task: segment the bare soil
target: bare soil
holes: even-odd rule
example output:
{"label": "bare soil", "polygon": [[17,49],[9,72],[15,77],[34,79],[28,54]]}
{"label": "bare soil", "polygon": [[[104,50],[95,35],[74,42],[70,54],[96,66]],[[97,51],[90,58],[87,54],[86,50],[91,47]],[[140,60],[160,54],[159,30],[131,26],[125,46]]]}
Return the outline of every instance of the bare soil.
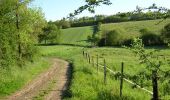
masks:
{"label": "bare soil", "polygon": [[52,63],[53,63],[49,70],[46,71],[40,74],[37,78],[30,82],[23,88],[12,95],[6,98],[5,100],[39,100],[61,100],[64,92],[67,88],[69,83],[70,70],[71,70],[68,62],[65,61],[60,59],[53,58],[52,60],[51,58]]}

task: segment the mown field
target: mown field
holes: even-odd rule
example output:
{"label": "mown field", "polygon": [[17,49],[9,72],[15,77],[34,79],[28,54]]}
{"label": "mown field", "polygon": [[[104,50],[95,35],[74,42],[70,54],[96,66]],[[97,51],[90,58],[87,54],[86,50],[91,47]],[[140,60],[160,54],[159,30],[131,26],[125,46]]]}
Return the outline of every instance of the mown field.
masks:
{"label": "mown field", "polygon": [[[170,19],[168,19],[160,23],[159,22],[162,20],[158,20],[142,21],[125,22],[119,23],[103,24],[102,27],[102,31],[117,29],[123,29],[127,35],[125,36],[128,37],[135,37],[139,35],[140,34],[139,30],[144,28],[148,28],[148,29],[156,34],[160,34],[161,30],[166,24],[170,22]],[[92,35],[93,33],[93,26],[89,26],[85,27],[80,27],[65,29],[62,30],[61,39],[61,44],[65,44],[82,45],[88,45],[90,44],[86,42],[87,38],[87,36]],[[160,24],[157,24],[158,22]]]}
{"label": "mown field", "polygon": [[87,41],[86,41],[88,36],[93,34],[93,27],[89,26],[90,27],[83,27],[75,28],[63,29],[61,35],[60,40],[61,38],[60,42],[61,44],[65,44],[80,45],[88,45]]}

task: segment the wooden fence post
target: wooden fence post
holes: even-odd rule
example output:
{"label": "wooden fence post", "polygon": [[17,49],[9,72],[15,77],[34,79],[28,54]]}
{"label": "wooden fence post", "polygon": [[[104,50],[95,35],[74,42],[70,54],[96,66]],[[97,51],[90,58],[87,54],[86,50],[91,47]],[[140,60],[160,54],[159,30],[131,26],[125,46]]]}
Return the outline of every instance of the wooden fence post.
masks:
{"label": "wooden fence post", "polygon": [[106,84],[106,62],[104,58],[104,84]]}
{"label": "wooden fence post", "polygon": [[88,54],[89,65],[91,62],[90,55]]}
{"label": "wooden fence post", "polygon": [[121,71],[120,84],[120,97],[122,97],[122,93],[123,85],[123,80],[124,74],[123,76],[124,67],[124,63],[122,61],[121,67]]}
{"label": "wooden fence post", "polygon": [[93,68],[95,66],[94,63],[94,57],[92,55],[92,62]]}
{"label": "wooden fence post", "polygon": [[158,80],[157,71],[152,71],[152,78],[153,92],[153,99],[151,100],[159,100],[158,91],[158,85],[157,78]]}
{"label": "wooden fence post", "polygon": [[83,49],[83,57],[85,57],[85,53]]}
{"label": "wooden fence post", "polygon": [[88,62],[88,53],[85,53],[86,59]]}
{"label": "wooden fence post", "polygon": [[96,61],[97,67],[97,73],[98,73],[99,61],[99,56],[97,54],[97,63]]}

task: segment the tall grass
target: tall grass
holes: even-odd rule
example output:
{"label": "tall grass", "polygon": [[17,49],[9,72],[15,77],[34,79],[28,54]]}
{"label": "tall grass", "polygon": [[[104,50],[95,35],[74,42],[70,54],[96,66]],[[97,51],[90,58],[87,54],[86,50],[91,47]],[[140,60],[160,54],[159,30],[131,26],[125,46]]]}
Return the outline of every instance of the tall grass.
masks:
{"label": "tall grass", "polygon": [[[125,76],[126,77],[131,79],[134,75],[135,76],[141,72],[143,72],[150,73],[146,70],[146,66],[141,64],[136,55],[131,52],[131,51],[124,48],[91,48],[93,49],[88,49],[85,51],[91,54],[91,56],[97,56],[95,55],[99,55],[100,59],[99,58],[99,63],[103,63],[103,59],[106,59],[107,65],[109,68],[116,72],[120,72],[121,68],[121,62],[124,62],[125,64],[124,70]],[[170,50],[165,48],[146,48],[148,52],[149,51],[153,50],[152,51],[156,49],[160,51],[154,54],[156,55],[160,55],[159,60],[165,61],[164,62],[165,64],[161,66],[161,69],[165,71],[166,71],[170,70],[169,63],[170,56],[169,54]],[[170,93],[166,90],[164,90],[162,89],[166,87],[163,86],[164,83],[160,81],[159,82],[159,93],[162,99],[163,98],[167,98],[167,96],[162,93],[166,92],[166,94]],[[144,80],[145,88],[149,89],[148,90],[152,91],[151,80]],[[169,81],[165,78],[163,77],[162,76],[160,80],[165,80]],[[163,57],[161,56],[165,56],[165,58]]]}

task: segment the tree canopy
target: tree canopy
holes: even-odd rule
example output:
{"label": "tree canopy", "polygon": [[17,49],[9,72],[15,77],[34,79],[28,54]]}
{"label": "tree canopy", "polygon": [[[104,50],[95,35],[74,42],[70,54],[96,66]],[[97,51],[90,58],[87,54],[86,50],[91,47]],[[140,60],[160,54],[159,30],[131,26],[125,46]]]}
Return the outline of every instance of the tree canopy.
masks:
{"label": "tree canopy", "polygon": [[31,60],[36,52],[36,49],[34,45],[37,41],[38,34],[40,34],[42,30],[46,23],[44,16],[41,10],[37,8],[32,8],[28,7],[28,6],[32,0],[1,0],[0,3],[0,48],[0,67],[7,67],[13,64],[17,64],[22,65],[24,61],[29,60]]}

